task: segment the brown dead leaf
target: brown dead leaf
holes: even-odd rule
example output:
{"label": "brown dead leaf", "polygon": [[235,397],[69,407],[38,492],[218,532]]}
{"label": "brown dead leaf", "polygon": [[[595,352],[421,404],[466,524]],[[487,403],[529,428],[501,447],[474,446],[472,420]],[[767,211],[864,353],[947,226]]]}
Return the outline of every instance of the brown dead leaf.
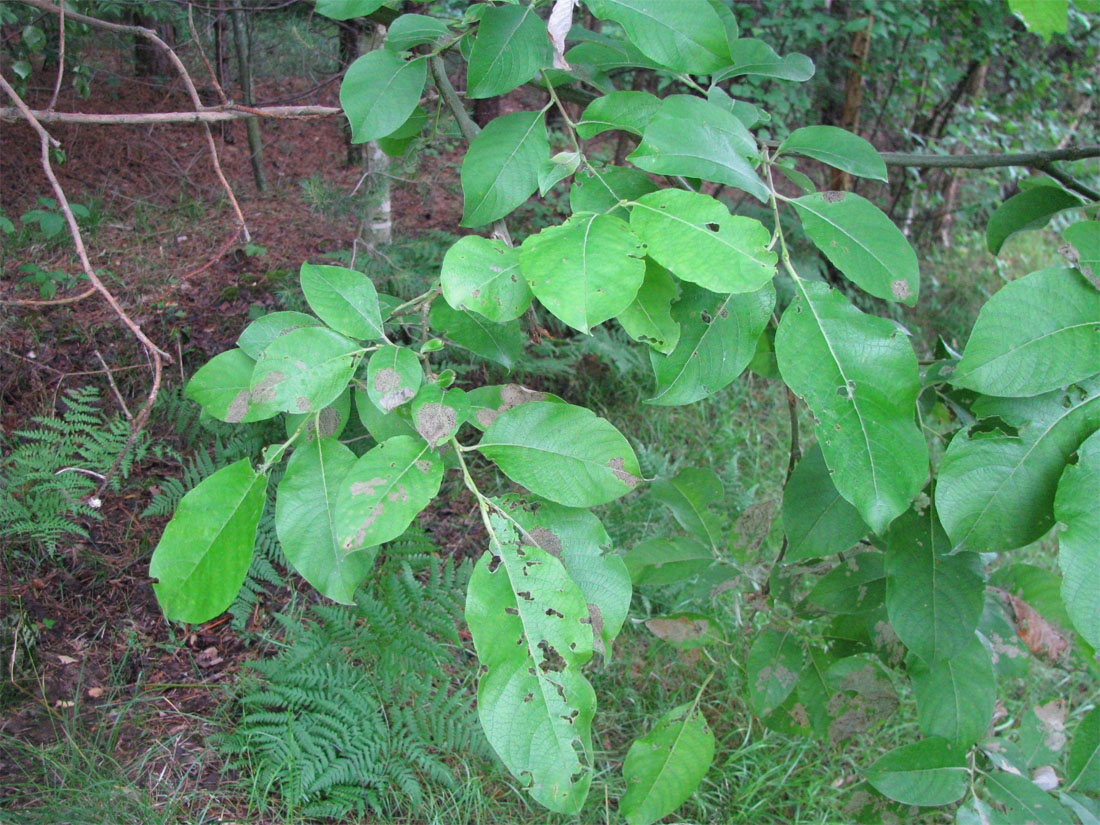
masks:
{"label": "brown dead leaf", "polygon": [[63,666],[77,663],[78,661],[76,658],[64,655],[58,654],[58,659],[61,665]]}
{"label": "brown dead leaf", "polygon": [[705,619],[695,619],[688,617],[677,617],[675,618],[655,618],[647,620],[645,624],[652,634],[659,638],[674,644],[701,639],[709,634],[709,622]]}
{"label": "brown dead leaf", "polygon": [[1054,699],[1044,705],[1037,705],[1032,710],[1038,718],[1044,735],[1044,746],[1050,750],[1056,752],[1062,749],[1066,743],[1065,724],[1067,705],[1065,699]]}
{"label": "brown dead leaf", "polygon": [[1055,663],[1063,659],[1069,648],[1069,643],[1057,626],[1047,621],[1026,601],[1006,591],[1001,591],[1011,606],[1014,614],[1016,631],[1018,635],[1033,655],[1048,662]]}
{"label": "brown dead leaf", "polygon": [[104,692],[104,688],[100,687],[92,687],[87,690],[87,695],[91,698],[100,698]]}

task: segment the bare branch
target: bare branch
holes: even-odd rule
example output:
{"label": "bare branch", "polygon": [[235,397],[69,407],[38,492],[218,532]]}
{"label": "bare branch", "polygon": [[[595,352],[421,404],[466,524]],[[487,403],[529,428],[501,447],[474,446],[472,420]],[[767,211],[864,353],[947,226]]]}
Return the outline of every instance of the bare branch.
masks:
{"label": "bare branch", "polygon": [[[291,119],[311,119],[327,117],[343,113],[339,107],[319,106],[275,106],[254,108],[229,104],[224,106],[207,107],[194,111],[108,114],[56,112],[43,110],[31,110],[33,114],[40,123],[66,123],[92,125],[132,125],[224,122],[252,118]],[[15,121],[24,119],[22,113],[14,107],[0,107],[0,121]]]}
{"label": "bare branch", "polygon": [[1069,161],[1100,157],[1100,145],[1091,145],[1082,147],[1017,153],[961,155],[915,154],[888,152],[880,153],[887,166],[925,168],[969,168],[973,169],[1018,166],[1034,166],[1059,161]]}

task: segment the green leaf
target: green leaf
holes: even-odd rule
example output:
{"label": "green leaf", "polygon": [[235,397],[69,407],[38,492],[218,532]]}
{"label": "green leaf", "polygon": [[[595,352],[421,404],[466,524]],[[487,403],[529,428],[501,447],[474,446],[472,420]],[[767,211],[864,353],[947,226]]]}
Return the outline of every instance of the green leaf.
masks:
{"label": "green leaf", "polygon": [[470,424],[483,431],[494,422],[501,413],[524,404],[543,401],[558,403],[564,403],[560,397],[540,391],[532,390],[517,384],[480,386],[467,393],[471,411]]}
{"label": "green leaf", "polygon": [[671,315],[671,305],[679,296],[679,290],[673,277],[668,271],[650,258],[646,258],[645,278],[633,302],[615,317],[630,337],[639,342],[646,343],[656,351],[669,354],[674,350],[680,335],[680,324]]}
{"label": "green leaf", "polygon": [[531,303],[532,295],[521,275],[518,251],[500,240],[471,235],[462,238],[449,249],[444,257],[440,276],[444,298],[453,309],[479,312],[492,321],[500,323],[520,317]]}
{"label": "green leaf", "polygon": [[270,404],[283,411],[301,413],[319,410],[329,405],[343,392],[354,373],[362,352],[360,345],[326,327],[305,327],[287,332],[267,346],[253,371],[250,397],[255,402]]}
{"label": "green leaf", "polygon": [[265,502],[267,476],[255,473],[248,459],[242,459],[208,476],[181,499],[153,554],[149,570],[149,576],[157,581],[152,587],[164,614],[169,620],[200,623],[213,618],[228,608],[241,589],[251,561],[257,525]]}
{"label": "green leaf", "polygon": [[648,539],[637,543],[623,558],[634,585],[663,585],[683,581],[694,577],[712,565],[716,561],[712,550],[692,539],[684,537]]}
{"label": "green leaf", "polygon": [[527,238],[520,249],[519,256],[522,272],[533,293],[547,309],[566,324],[586,334],[596,325],[617,315],[630,305],[642,284],[645,275],[644,248],[624,220],[606,215],[584,214],[572,217],[560,226],[551,226]]}
{"label": "green leaf", "polygon": [[805,599],[808,603],[828,612],[851,614],[875,610],[883,604],[885,588],[884,558],[880,552],[865,551],[850,555],[826,575],[820,578]]}
{"label": "green leaf", "polygon": [[419,104],[406,121],[393,132],[386,136],[377,139],[378,146],[387,156],[398,157],[404,155],[414,140],[420,136],[424,128],[429,123],[429,115]]}
{"label": "green leaf", "polygon": [[460,388],[445,390],[435,384],[429,384],[422,387],[412,402],[411,416],[413,425],[419,435],[433,448],[437,448],[453,436],[469,414],[469,403],[466,393]]}
{"label": "green leaf", "polygon": [[765,41],[751,38],[741,38],[729,44],[729,49],[732,65],[711,77],[711,83],[717,83],[733,77],[752,75],[802,82],[811,78],[815,71],[813,62],[805,55],[793,53],[781,58]]}
{"label": "green leaf", "polygon": [[347,387],[334,402],[316,413],[285,414],[285,427],[288,437],[293,436],[303,421],[307,422],[302,436],[306,442],[315,439],[319,434],[321,438],[335,438],[342,433],[350,418],[351,402],[351,388]]}
{"label": "green leaf", "polygon": [[438,491],[442,480],[443,465],[438,455],[423,440],[407,436],[396,436],[378,445],[359,458],[337,485],[334,520],[338,547],[346,553],[389,541],[401,535],[419,512],[427,506]]}
{"label": "green leaf", "polygon": [[281,412],[274,404],[257,401],[251,389],[251,379],[256,363],[240,348],[220,353],[208,362],[195,373],[186,385],[185,395],[200,405],[206,413],[219,420],[234,423],[255,422],[273,417]]}
{"label": "green leaf", "polygon": [[887,182],[887,167],[878,152],[870,142],[844,129],[831,126],[811,126],[797,129],[780,144],[775,154],[777,158],[784,153],[808,157],[854,175]]}
{"label": "green leaf", "polygon": [[252,359],[259,359],[267,347],[279,337],[300,328],[323,326],[318,319],[305,313],[286,311],[267,314],[250,323],[241,333],[236,344]]}
{"label": "green leaf", "polygon": [[866,292],[879,298],[911,305],[916,304],[919,288],[919,265],[915,253],[905,236],[881,210],[860,196],[844,192],[825,192],[805,196],[791,201],[801,220],[803,227],[813,243],[843,274]]}
{"label": "green leaf", "polygon": [[694,703],[687,703],[674,708],[663,715],[649,732],[632,743],[623,765],[626,791],[619,803],[619,810],[630,825],[649,825],[676,810],[698,787],[710,766],[715,751],[715,737]]}
{"label": "green leaf", "polygon": [[606,213],[618,217],[627,218],[628,211],[618,205],[622,200],[633,200],[646,194],[657,191],[657,187],[647,175],[636,169],[610,166],[599,170],[598,175],[586,170],[580,170],[576,175],[570,189],[570,209],[574,214],[586,212]]}
{"label": "green leaf", "polygon": [[541,162],[538,175],[538,188],[540,195],[544,196],[558,183],[576,172],[581,162],[581,154],[577,151],[562,151]]}
{"label": "green leaf", "polygon": [[461,226],[472,227],[488,224],[506,215],[522,204],[537,188],[539,167],[549,150],[543,112],[514,112],[494,119],[472,140],[462,163],[460,177],[464,200],[464,208]]}
{"label": "green leaf", "polygon": [[724,499],[725,492],[721,481],[713,471],[707,468],[684,468],[673,478],[660,478],[653,481],[650,492],[653,497],[668,507],[679,524],[698,539],[714,548],[719,546],[722,536],[722,527],[720,519],[710,508]]}
{"label": "green leaf", "polygon": [[326,597],[343,604],[353,604],[355,591],[372,570],[378,547],[349,551],[341,548],[337,534],[335,515],[337,493],[357,459],[350,449],[331,438],[319,438],[297,448],[292,455],[277,491],[275,521],[278,538],[287,559],[297,572]]}
{"label": "green leaf", "polygon": [[732,216],[724,205],[707,195],[675,189],[667,189],[643,196],[635,201],[631,211],[630,224],[637,236],[647,244],[649,256],[680,278],[717,293],[737,293],[754,292],[772,279],[776,271],[777,254],[767,248],[771,235],[758,220],[740,216]]}
{"label": "green leaf", "polygon": [[1100,791],[1100,708],[1094,707],[1081,718],[1072,736],[1066,768],[1065,779],[1067,788],[1095,792]]}
{"label": "green leaf", "polygon": [[893,322],[861,313],[838,291],[821,282],[799,281],[797,294],[784,313],[776,335],[775,350],[780,372],[791,390],[806,400],[817,419],[815,431],[834,483],[841,495],[855,506],[868,526],[880,533],[905,510],[924,484],[928,465],[928,450],[923,436],[914,423],[915,404],[919,388],[919,373],[916,358],[909,342]]}
{"label": "green leaf", "polygon": [[950,380],[953,385],[995,396],[1032,396],[1062,387],[1100,372],[1100,292],[1078,273],[1070,269],[1051,268],[1032,273],[1005,285],[982,307],[960,362]]}
{"label": "green leaf", "polygon": [[426,81],[426,58],[414,58],[406,62],[387,49],[375,49],[360,57],[348,68],[340,88],[340,101],[351,126],[353,143],[362,143],[389,135],[407,121],[419,103]]}
{"label": "green leaf", "polygon": [[418,357],[413,351],[405,347],[383,346],[374,352],[368,361],[367,374],[367,393],[369,398],[380,411],[387,413],[414,398],[421,385],[423,378],[423,371]]}
{"label": "green leaf", "polygon": [[381,443],[399,435],[419,437],[408,416],[401,416],[402,408],[398,407],[394,412],[384,413],[371,401],[364,390],[356,389],[354,393],[356,409],[360,421],[377,443]]}
{"label": "green leaf", "polygon": [[533,6],[521,5],[505,5],[486,9],[478,24],[477,36],[470,55],[467,73],[467,96],[472,99],[493,97],[504,94],[529,81],[541,68],[551,65],[552,51],[545,24],[538,16]]}
{"label": "green leaf", "polygon": [[317,0],[316,5],[317,13],[337,21],[342,21],[371,14],[382,6],[386,0]]}
{"label": "green leaf", "polygon": [[582,807],[592,776],[591,722],[596,702],[594,691],[580,670],[593,653],[593,634],[585,599],[558,559],[536,545],[522,545],[511,524],[496,514],[491,517],[490,550],[480,558],[469,581],[465,615],[479,659],[485,671],[478,684],[478,711],[486,737],[503,762],[540,803],[559,813],[575,814]]}
{"label": "green leaf", "polygon": [[922,806],[946,805],[961,799],[967,791],[968,771],[966,765],[966,749],[955,747],[945,740],[933,737],[894,749],[880,758],[863,773],[871,785],[888,797],[904,804]]}
{"label": "green leaf", "polygon": [[1062,233],[1063,237],[1073,248],[1071,257],[1086,276],[1090,277],[1095,285],[1100,277],[1100,221],[1081,221],[1066,228]]}
{"label": "green leaf", "polygon": [[1076,629],[1093,648],[1100,648],[1100,617],[1097,610],[1100,605],[1100,491],[1100,430],[1086,439],[1077,450],[1077,463],[1066,467],[1058,484],[1054,505],[1055,518],[1065,526],[1059,537],[1059,565],[1063,573],[1061,589],[1062,599]]}
{"label": "green leaf", "polygon": [[985,432],[973,427],[955,434],[942,460],[936,491],[936,506],[946,531],[958,549],[1002,551],[1026,545],[1042,536],[1054,523],[1053,506],[1058,481],[1070,457],[1087,436],[1100,427],[1100,382],[1093,378],[1080,388],[1074,387],[1067,393],[1055,392],[1028,399],[990,399],[985,412],[1003,417],[1018,428],[1016,435],[996,430]]}
{"label": "green leaf", "polygon": [[436,18],[420,14],[403,14],[394,20],[389,26],[386,36],[385,47],[391,51],[398,52],[408,51],[415,46],[423,44],[432,44],[451,33],[445,22]]}
{"label": "green leaf", "polygon": [[589,0],[587,7],[599,19],[615,21],[622,26],[628,39],[646,55],[669,69],[696,74],[709,74],[729,64],[729,47],[723,22],[706,0],[680,0],[656,4],[642,0]]}
{"label": "green leaf", "polygon": [[997,255],[1008,238],[1020,232],[1039,229],[1045,226],[1053,216],[1064,210],[1079,207],[1084,204],[1079,198],[1057,186],[1042,185],[1020,192],[1002,203],[996,208],[987,225],[987,247],[992,254]]}
{"label": "green leaf", "polygon": [[323,322],[336,331],[353,338],[371,340],[384,338],[383,325],[376,290],[369,277],[359,272],[339,266],[324,266],[305,263],[301,266],[300,279],[303,292],[310,307]]}
{"label": "green leaf", "polygon": [[767,627],[757,635],[748,654],[746,670],[750,701],[756,714],[763,717],[773,712],[793,692],[805,664],[805,653],[801,643],[790,630],[782,631]]}
{"label": "green leaf", "polygon": [[1029,825],[1029,823],[1042,823],[1042,825],[1073,825],[1074,820],[1064,808],[1048,793],[1040,788],[1027,778],[1006,772],[997,771],[985,775],[985,789],[992,801],[1004,807],[1005,812],[999,819],[1007,825]]}
{"label": "green leaf", "polygon": [[726,387],[742,373],[755,354],[758,338],[769,320],[775,300],[775,291],[770,282],[754,292],[721,296],[691,285],[685,285],[682,298],[672,307],[672,317],[680,324],[681,334],[674,351],[667,356],[651,351],[650,358],[656,380],[655,395],[645,403],[666,406],[687,404],[707,397]]}
{"label": "green leaf", "polygon": [[915,654],[932,666],[953,656],[970,644],[983,609],[984,582],[980,573],[980,561],[976,553],[960,553],[950,556],[950,542],[939,523],[932,508],[928,507],[921,515],[912,509],[896,521],[886,536],[886,605],[891,624],[901,641]]}
{"label": "green leaf", "polygon": [[577,124],[577,135],[584,140],[588,140],[602,133],[612,130],[621,130],[641,136],[649,122],[661,107],[661,100],[654,95],[647,92],[635,91],[614,91],[593,100],[584,111],[581,119]]}
{"label": "green leaf", "polygon": [[1048,42],[1052,33],[1066,33],[1068,10],[1068,0],[1008,0],[1008,5],[1012,12],[1024,22],[1028,30],[1040,36]]}
{"label": "green leaf", "polygon": [[758,159],[756,143],[742,122],[731,113],[700,98],[687,95],[673,95],[662,99],[660,108],[647,125],[641,142],[628,159],[638,167],[652,173],[693,177],[725,184],[748,192],[762,202],[766,202],[770,192],[753,168]]}
{"label": "green leaf", "polygon": [[479,356],[500,364],[509,370],[521,358],[526,338],[518,321],[512,321],[505,324],[498,324],[476,314],[452,309],[445,301],[436,299],[432,304],[428,319],[430,328],[441,332],[450,342]]}
{"label": "green leaf", "polygon": [[832,555],[849,549],[867,533],[867,528],[856,509],[839,494],[834,484],[819,445],[815,444],[804,456],[795,468],[784,490],[782,510],[783,525],[788,541],[786,561],[792,562]]}
{"label": "green leaf", "polygon": [[908,669],[915,693],[920,730],[924,735],[941,737],[960,747],[968,747],[986,736],[993,716],[997,687],[990,654],[977,635],[972,633],[968,642],[951,656],[934,662],[931,666],[921,659],[913,659]]}
{"label": "green leaf", "polygon": [[631,491],[641,480],[641,472],[633,449],[615,427],[585,408],[567,404],[536,402],[512,408],[500,414],[486,430],[477,449],[495,463],[507,477],[538,495],[566,506],[585,507],[606,503]]}
{"label": "green leaf", "polygon": [[522,541],[524,545],[534,544],[561,561],[569,577],[579,588],[587,605],[589,622],[593,628],[595,650],[608,659],[612,643],[619,633],[628,613],[632,592],[630,575],[622,557],[605,551],[611,548],[611,541],[599,519],[588,510],[565,507],[548,501],[521,502],[508,509],[508,513],[523,529]]}

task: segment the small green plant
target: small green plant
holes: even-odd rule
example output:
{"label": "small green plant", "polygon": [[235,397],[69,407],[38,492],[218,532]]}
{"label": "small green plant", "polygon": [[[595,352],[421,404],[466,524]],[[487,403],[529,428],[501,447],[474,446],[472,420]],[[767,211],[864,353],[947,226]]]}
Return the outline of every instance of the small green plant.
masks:
{"label": "small green plant", "polygon": [[41,297],[45,300],[53,298],[59,290],[68,288],[82,280],[87,280],[87,276],[82,273],[73,278],[60,270],[47,270],[34,263],[29,262],[19,266],[18,270],[26,275],[21,279],[22,283],[32,284],[37,286]]}
{"label": "small green plant", "polygon": [[[33,209],[22,215],[20,219],[24,224],[34,225],[45,238],[52,239],[64,230],[66,226],[65,218],[61,212],[56,199],[49,197],[39,197],[37,203],[40,208]],[[70,208],[73,214],[78,219],[90,219],[92,212],[85,206],[78,203],[71,203]]]}

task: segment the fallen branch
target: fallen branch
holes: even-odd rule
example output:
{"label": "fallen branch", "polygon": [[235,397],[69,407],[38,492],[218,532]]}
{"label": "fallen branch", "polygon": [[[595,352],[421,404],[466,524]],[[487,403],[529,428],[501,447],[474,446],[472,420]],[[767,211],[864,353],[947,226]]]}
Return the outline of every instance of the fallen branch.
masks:
{"label": "fallen branch", "polygon": [[[223,106],[207,107],[194,111],[110,114],[63,112],[44,110],[30,110],[40,123],[84,124],[95,125],[132,125],[223,122],[254,118],[293,119],[314,119],[341,114],[342,110],[338,107],[320,106],[275,106],[254,108],[230,104]],[[0,121],[17,121],[23,119],[22,113],[14,107],[1,107],[0,112]]]}

